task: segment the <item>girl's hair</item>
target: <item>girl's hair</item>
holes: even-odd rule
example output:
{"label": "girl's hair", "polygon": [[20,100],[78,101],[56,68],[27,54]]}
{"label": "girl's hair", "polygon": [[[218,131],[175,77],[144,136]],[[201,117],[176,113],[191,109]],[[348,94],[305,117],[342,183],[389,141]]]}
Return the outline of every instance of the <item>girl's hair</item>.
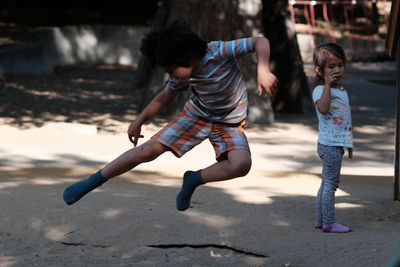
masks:
{"label": "girl's hair", "polygon": [[334,43],[326,43],[320,45],[316,47],[313,53],[313,58],[314,66],[316,69],[316,79],[315,84],[319,84],[323,82],[323,76],[319,75],[317,69],[317,68],[322,71],[324,69],[328,53],[330,53],[342,60],[345,65],[346,63],[346,59],[344,51],[340,46]]}
{"label": "girl's hair", "polygon": [[182,21],[176,21],[169,25],[169,26],[154,30],[147,34],[145,36],[142,40],[140,48],[143,55],[146,56],[153,68],[157,65],[165,67],[176,66],[189,67],[193,59],[201,59],[205,54],[207,50],[207,42],[203,40],[197,35]]}

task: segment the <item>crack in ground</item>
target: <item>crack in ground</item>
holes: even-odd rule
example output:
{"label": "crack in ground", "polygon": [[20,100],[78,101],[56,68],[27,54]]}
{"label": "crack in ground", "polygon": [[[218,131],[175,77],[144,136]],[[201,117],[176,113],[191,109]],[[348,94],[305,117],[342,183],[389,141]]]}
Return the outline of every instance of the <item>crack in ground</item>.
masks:
{"label": "crack in ground", "polygon": [[161,244],[157,245],[147,245],[147,247],[158,248],[164,249],[175,248],[183,248],[187,247],[194,248],[207,248],[211,247],[212,248],[225,249],[233,251],[237,253],[248,255],[260,258],[267,258],[268,256],[256,253],[250,251],[246,251],[241,249],[226,245],[212,244],[164,244]]}
{"label": "crack in ground", "polygon": [[[88,246],[88,244],[81,243],[75,242],[59,242],[62,244],[68,246]],[[107,248],[107,246],[101,245],[89,245],[89,246],[97,248]]]}

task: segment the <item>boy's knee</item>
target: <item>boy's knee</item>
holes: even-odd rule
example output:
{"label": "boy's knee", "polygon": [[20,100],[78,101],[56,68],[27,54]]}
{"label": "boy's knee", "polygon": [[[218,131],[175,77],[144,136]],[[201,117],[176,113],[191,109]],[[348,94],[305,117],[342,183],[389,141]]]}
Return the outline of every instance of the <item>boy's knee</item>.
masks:
{"label": "boy's knee", "polygon": [[252,163],[250,158],[246,159],[243,159],[234,163],[232,167],[233,167],[233,171],[237,174],[238,177],[240,177],[244,176],[248,174],[251,168]]}
{"label": "boy's knee", "polygon": [[150,161],[154,159],[160,155],[163,151],[162,150],[162,145],[157,143],[151,142],[147,142],[137,147],[139,150],[139,154],[143,161]]}

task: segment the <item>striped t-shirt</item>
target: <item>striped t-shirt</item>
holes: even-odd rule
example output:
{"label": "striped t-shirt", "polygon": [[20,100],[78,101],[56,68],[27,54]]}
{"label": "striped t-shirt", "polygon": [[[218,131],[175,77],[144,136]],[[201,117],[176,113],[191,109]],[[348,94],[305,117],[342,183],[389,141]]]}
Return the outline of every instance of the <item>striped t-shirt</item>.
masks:
{"label": "striped t-shirt", "polygon": [[236,124],[244,120],[247,114],[247,108],[248,104],[247,95],[247,91],[244,79],[240,69],[238,59],[243,55],[254,52],[252,37],[229,41],[215,41],[208,43],[208,48],[206,54],[201,61],[199,65],[192,73],[189,80],[185,81],[174,79],[170,79],[166,87],[166,91],[183,90],[192,89],[193,93],[190,99],[185,105],[185,109],[189,114],[217,122]]}

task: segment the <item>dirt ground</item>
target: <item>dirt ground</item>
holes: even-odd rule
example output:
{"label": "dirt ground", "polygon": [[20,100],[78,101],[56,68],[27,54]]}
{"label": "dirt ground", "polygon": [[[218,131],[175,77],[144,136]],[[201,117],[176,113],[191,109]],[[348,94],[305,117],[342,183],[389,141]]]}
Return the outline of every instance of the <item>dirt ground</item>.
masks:
{"label": "dirt ground", "polygon": [[[61,197],[64,187],[88,176],[130,146],[125,133],[128,124],[136,115],[137,96],[129,90],[133,69],[116,66],[77,66],[58,69],[54,75],[36,77],[0,76],[0,140],[0,226],[0,266],[291,266],[384,266],[400,248],[400,204],[393,201],[393,158],[395,79],[394,63],[351,64],[346,82],[352,106],[355,134],[354,160],[344,159],[340,186],[336,195],[337,220],[354,228],[354,232],[346,234],[327,234],[313,228],[315,208],[315,198],[320,182],[320,162],[316,155],[316,120],[313,112],[298,115],[280,114],[272,125],[248,127],[247,131],[253,158],[253,170],[244,178],[202,186],[194,194],[191,208],[184,212],[178,212],[175,207],[175,200],[184,170],[200,168],[213,162],[213,153],[208,144],[202,144],[180,160],[167,155],[107,183],[72,206],[65,206]],[[148,124],[143,129],[146,139],[158,129],[158,125]],[[96,132],[84,132],[85,127],[92,127]]]}

